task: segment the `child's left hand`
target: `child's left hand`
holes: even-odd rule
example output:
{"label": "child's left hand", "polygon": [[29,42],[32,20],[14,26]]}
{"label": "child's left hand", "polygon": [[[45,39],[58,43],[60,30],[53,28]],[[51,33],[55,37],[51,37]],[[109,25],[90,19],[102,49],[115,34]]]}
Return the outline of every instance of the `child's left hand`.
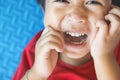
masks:
{"label": "child's left hand", "polygon": [[[96,26],[98,29],[98,33],[97,31],[96,36],[93,41],[91,47],[91,54],[93,58],[100,58],[107,57],[112,55],[113,56],[114,49],[117,45],[120,40],[120,8],[116,6],[112,5],[112,8],[106,16],[105,15],[105,20],[101,20],[97,21]],[[111,22],[108,24],[105,22],[107,21]]]}

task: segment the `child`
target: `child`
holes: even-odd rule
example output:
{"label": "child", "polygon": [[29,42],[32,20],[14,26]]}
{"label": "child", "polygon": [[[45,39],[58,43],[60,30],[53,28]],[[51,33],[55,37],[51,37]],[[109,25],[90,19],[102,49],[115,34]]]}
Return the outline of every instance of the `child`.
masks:
{"label": "child", "polygon": [[111,0],[46,0],[45,15],[44,21],[45,29],[42,33],[42,31],[35,36],[30,43],[25,49],[23,53],[23,57],[20,65],[13,79],[14,80],[68,80],[120,80],[120,42],[119,44],[120,38],[120,8],[111,4]]}

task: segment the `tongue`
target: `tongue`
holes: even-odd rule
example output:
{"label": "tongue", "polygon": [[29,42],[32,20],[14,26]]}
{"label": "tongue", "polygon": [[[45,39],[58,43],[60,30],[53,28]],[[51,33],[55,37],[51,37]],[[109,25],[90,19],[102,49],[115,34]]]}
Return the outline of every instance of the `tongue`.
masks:
{"label": "tongue", "polygon": [[87,35],[77,37],[66,34],[65,37],[67,41],[75,43],[81,43],[85,41],[86,41],[87,37]]}
{"label": "tongue", "polygon": [[85,38],[82,36],[78,37],[68,36],[69,40],[72,42],[80,42]]}

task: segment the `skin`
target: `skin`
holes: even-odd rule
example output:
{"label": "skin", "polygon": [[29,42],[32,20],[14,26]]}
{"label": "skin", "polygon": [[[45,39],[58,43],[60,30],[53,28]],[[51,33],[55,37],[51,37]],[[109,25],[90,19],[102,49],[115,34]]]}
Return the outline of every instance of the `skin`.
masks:
{"label": "skin", "polygon": [[[73,66],[76,66],[84,64],[93,59],[95,65],[95,69],[97,77],[98,80],[119,80],[120,68],[114,57],[113,51],[116,46],[120,40],[120,8],[116,6],[111,5],[111,1],[109,0],[96,0],[94,1],[98,3],[91,3],[92,0],[67,0],[64,2],[55,2],[55,0],[46,0],[45,19],[44,18],[45,29],[36,44],[35,51],[35,61],[33,66],[30,70],[28,75],[29,79],[30,80],[45,80],[49,77],[56,65],[56,63],[59,57],[63,62],[64,62]],[[68,31],[71,32],[83,33],[87,34],[88,37],[84,45],[80,45],[80,44],[77,45],[73,43],[66,42],[63,33]],[[24,80],[24,76],[23,79]]]}

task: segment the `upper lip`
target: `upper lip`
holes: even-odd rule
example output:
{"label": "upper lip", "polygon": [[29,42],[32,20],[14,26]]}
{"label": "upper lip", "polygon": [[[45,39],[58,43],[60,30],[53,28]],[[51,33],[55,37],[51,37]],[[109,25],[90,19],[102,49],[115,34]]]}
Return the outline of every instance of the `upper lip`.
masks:
{"label": "upper lip", "polygon": [[80,44],[84,42],[82,41],[86,41],[88,37],[89,36],[85,33],[79,32],[80,33],[76,32],[72,32],[68,31],[66,32],[63,33],[63,34],[65,41],[74,43],[75,44]]}

